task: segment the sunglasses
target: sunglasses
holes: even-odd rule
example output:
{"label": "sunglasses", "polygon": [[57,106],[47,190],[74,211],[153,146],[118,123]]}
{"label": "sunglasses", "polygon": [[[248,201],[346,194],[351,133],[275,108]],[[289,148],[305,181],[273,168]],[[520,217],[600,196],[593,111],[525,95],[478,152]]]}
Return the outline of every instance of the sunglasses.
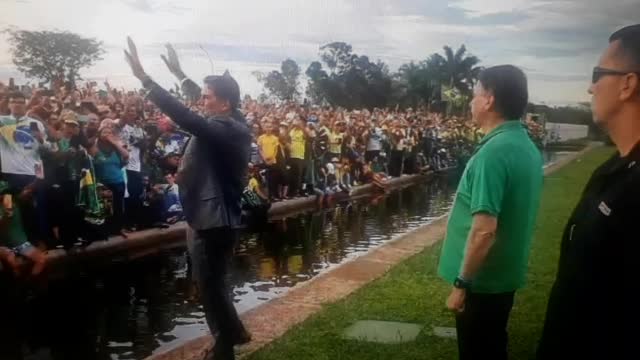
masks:
{"label": "sunglasses", "polygon": [[592,75],[592,83],[594,84],[598,82],[603,76],[624,76],[628,74],[635,74],[639,76],[640,78],[640,72],[636,71],[622,71],[610,69],[608,69],[600,67],[594,67]]}

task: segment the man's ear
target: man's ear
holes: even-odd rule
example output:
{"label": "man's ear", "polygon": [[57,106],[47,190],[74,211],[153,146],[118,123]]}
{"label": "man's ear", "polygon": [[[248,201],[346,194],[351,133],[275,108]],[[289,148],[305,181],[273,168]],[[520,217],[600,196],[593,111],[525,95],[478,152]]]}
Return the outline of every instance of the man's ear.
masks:
{"label": "man's ear", "polygon": [[495,96],[492,94],[486,97],[485,108],[486,111],[489,111],[495,108]]}
{"label": "man's ear", "polygon": [[620,100],[627,100],[635,96],[640,96],[640,74],[630,73],[625,76],[624,82],[621,87]]}

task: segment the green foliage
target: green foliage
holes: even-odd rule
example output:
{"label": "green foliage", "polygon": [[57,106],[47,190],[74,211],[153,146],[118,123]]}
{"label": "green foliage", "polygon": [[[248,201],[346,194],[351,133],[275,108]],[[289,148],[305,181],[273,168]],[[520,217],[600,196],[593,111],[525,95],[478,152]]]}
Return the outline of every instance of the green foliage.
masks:
{"label": "green foliage", "polygon": [[454,53],[451,47],[444,45],[444,57],[439,54],[432,55],[428,62],[428,66],[433,68],[434,73],[438,75],[438,79],[440,83],[458,89],[460,93],[466,96],[471,96],[473,89],[473,85],[482,69],[481,67],[477,66],[480,61],[477,57],[467,53],[465,45],[461,45],[459,49]]}
{"label": "green foliage", "polygon": [[335,106],[341,106],[348,109],[382,107],[398,104],[405,107],[427,106],[433,102],[441,100],[441,87],[445,85],[455,88],[461,95],[462,100],[451,106],[458,108],[461,113],[466,110],[468,100],[472,93],[472,86],[482,68],[477,66],[479,59],[467,53],[464,44],[455,52],[448,46],[444,46],[445,56],[434,54],[422,61],[403,64],[395,74],[390,75],[387,65],[379,61],[373,62],[366,56],[353,53],[352,45],[342,42],[333,42],[320,47],[320,61],[313,61],[305,72],[309,80],[306,92],[307,97],[314,103],[325,103]]}
{"label": "green foliage", "polygon": [[58,79],[64,79],[73,83],[80,78],[79,71],[83,68],[93,65],[96,61],[101,60],[104,53],[102,42],[92,38],[85,38],[70,32],[14,30],[10,29],[5,31],[9,36],[10,50],[13,57],[13,61],[18,70],[30,78],[35,78],[49,82]]}
{"label": "green foliage", "polygon": [[322,63],[313,61],[306,70],[309,81],[307,89],[307,94],[314,103],[326,103],[336,106],[340,106],[348,109],[382,107],[386,106],[391,102],[392,82],[387,65],[380,61],[373,62],[366,56],[361,56],[353,53],[351,45],[341,42],[333,42],[320,47],[320,57],[329,72],[324,70]]}
{"label": "green foliage", "polygon": [[[440,243],[393,268],[388,274],[364,287],[344,300],[324,306],[322,310],[301,324],[290,329],[284,336],[260,351],[249,356],[250,360],[306,359],[310,360],[347,359],[456,359],[457,349],[455,340],[435,337],[432,331],[433,326],[455,327],[454,316],[445,309],[445,300],[452,288],[438,277],[437,271]],[[531,254],[528,286],[518,292],[509,324],[509,343],[510,359],[527,359],[534,358],[544,319],[549,291],[554,281],[559,254],[559,242],[567,220],[593,170],[611,155],[612,148],[600,148],[591,152],[557,172],[546,178]],[[341,335],[344,329],[359,320],[403,321],[424,325],[423,331],[414,342],[394,345],[361,342],[343,339]]]}
{"label": "green foliage", "polygon": [[299,95],[298,89],[299,85],[300,67],[294,60],[287,59],[282,62],[280,71],[275,70],[265,74],[258,72],[254,72],[254,76],[263,84],[269,95],[281,101],[291,101],[296,100]]}
{"label": "green foliage", "polygon": [[394,77],[396,86],[395,95],[395,99],[401,106],[405,107],[409,106],[415,108],[421,105],[428,105],[439,90],[438,76],[427,61],[416,63],[412,62],[402,65]]}

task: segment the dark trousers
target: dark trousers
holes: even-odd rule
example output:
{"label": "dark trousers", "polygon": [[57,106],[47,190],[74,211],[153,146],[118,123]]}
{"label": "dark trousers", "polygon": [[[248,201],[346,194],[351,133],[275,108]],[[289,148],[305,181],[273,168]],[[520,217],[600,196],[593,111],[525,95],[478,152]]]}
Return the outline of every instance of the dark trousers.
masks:
{"label": "dark trousers", "polygon": [[269,193],[269,198],[279,198],[279,186],[283,184],[283,173],[282,166],[278,164],[267,165],[267,185]]}
{"label": "dark trousers", "polygon": [[59,229],[60,243],[54,245],[62,245],[67,249],[73,246],[78,240],[81,235],[82,221],[82,210],[76,204],[79,187],[78,181],[64,181],[47,189],[48,193],[48,212],[51,225]]}
{"label": "dark trousers", "polygon": [[377,157],[379,157],[381,151],[379,150],[367,150],[365,153],[365,160],[367,163],[371,162]]}
{"label": "dark trousers", "polygon": [[113,214],[110,220],[110,233],[113,235],[119,235],[123,228],[124,214],[124,207],[125,183],[119,183],[117,184],[104,184],[112,193]]}
{"label": "dark trousers", "polygon": [[302,180],[304,172],[305,160],[303,159],[290,158],[289,161],[290,169],[290,173],[289,194],[292,196],[298,196],[301,190],[302,186]]}
{"label": "dark trousers", "polygon": [[402,174],[402,170],[404,158],[404,151],[400,150],[392,150],[390,155],[389,166],[389,175],[394,177],[398,177]]}
{"label": "dark trousers", "polygon": [[127,170],[127,190],[129,197],[125,199],[125,212],[126,216],[125,225],[129,227],[140,226],[142,221],[142,210],[143,202],[141,197],[144,189],[143,188],[142,173],[135,171]]}
{"label": "dark trousers", "polygon": [[216,228],[208,230],[198,231],[188,228],[187,235],[188,246],[193,268],[193,273],[199,288],[200,298],[203,305],[208,326],[212,334],[216,335],[216,348],[224,354],[223,359],[233,359],[233,345],[238,342],[238,338],[246,331],[235,309],[226,280],[227,268],[232,257],[234,248],[238,235],[238,230],[227,228]]}
{"label": "dark trousers", "polygon": [[504,360],[508,359],[507,348],[508,337],[507,330],[508,318],[513,305],[515,292],[495,294],[480,294],[467,292],[464,311],[456,316],[457,337],[460,360],[479,359]]}

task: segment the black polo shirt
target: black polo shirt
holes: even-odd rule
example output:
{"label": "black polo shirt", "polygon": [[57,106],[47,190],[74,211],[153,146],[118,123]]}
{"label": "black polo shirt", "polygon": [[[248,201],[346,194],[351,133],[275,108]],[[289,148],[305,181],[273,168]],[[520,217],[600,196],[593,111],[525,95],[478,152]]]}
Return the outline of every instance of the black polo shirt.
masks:
{"label": "black polo shirt", "polygon": [[[561,252],[556,281],[551,292],[543,334],[538,355],[538,359],[552,359],[566,355],[578,359],[614,359],[618,355],[629,356],[631,350],[640,348],[632,341],[639,341],[638,304],[636,294],[640,289],[637,285],[640,278],[639,244],[640,240],[640,142],[629,155],[622,157],[616,154],[596,170],[589,181],[580,200],[566,226],[561,243]],[[640,359],[640,350],[634,350],[635,355]],[[626,330],[630,325],[633,331]]]}

